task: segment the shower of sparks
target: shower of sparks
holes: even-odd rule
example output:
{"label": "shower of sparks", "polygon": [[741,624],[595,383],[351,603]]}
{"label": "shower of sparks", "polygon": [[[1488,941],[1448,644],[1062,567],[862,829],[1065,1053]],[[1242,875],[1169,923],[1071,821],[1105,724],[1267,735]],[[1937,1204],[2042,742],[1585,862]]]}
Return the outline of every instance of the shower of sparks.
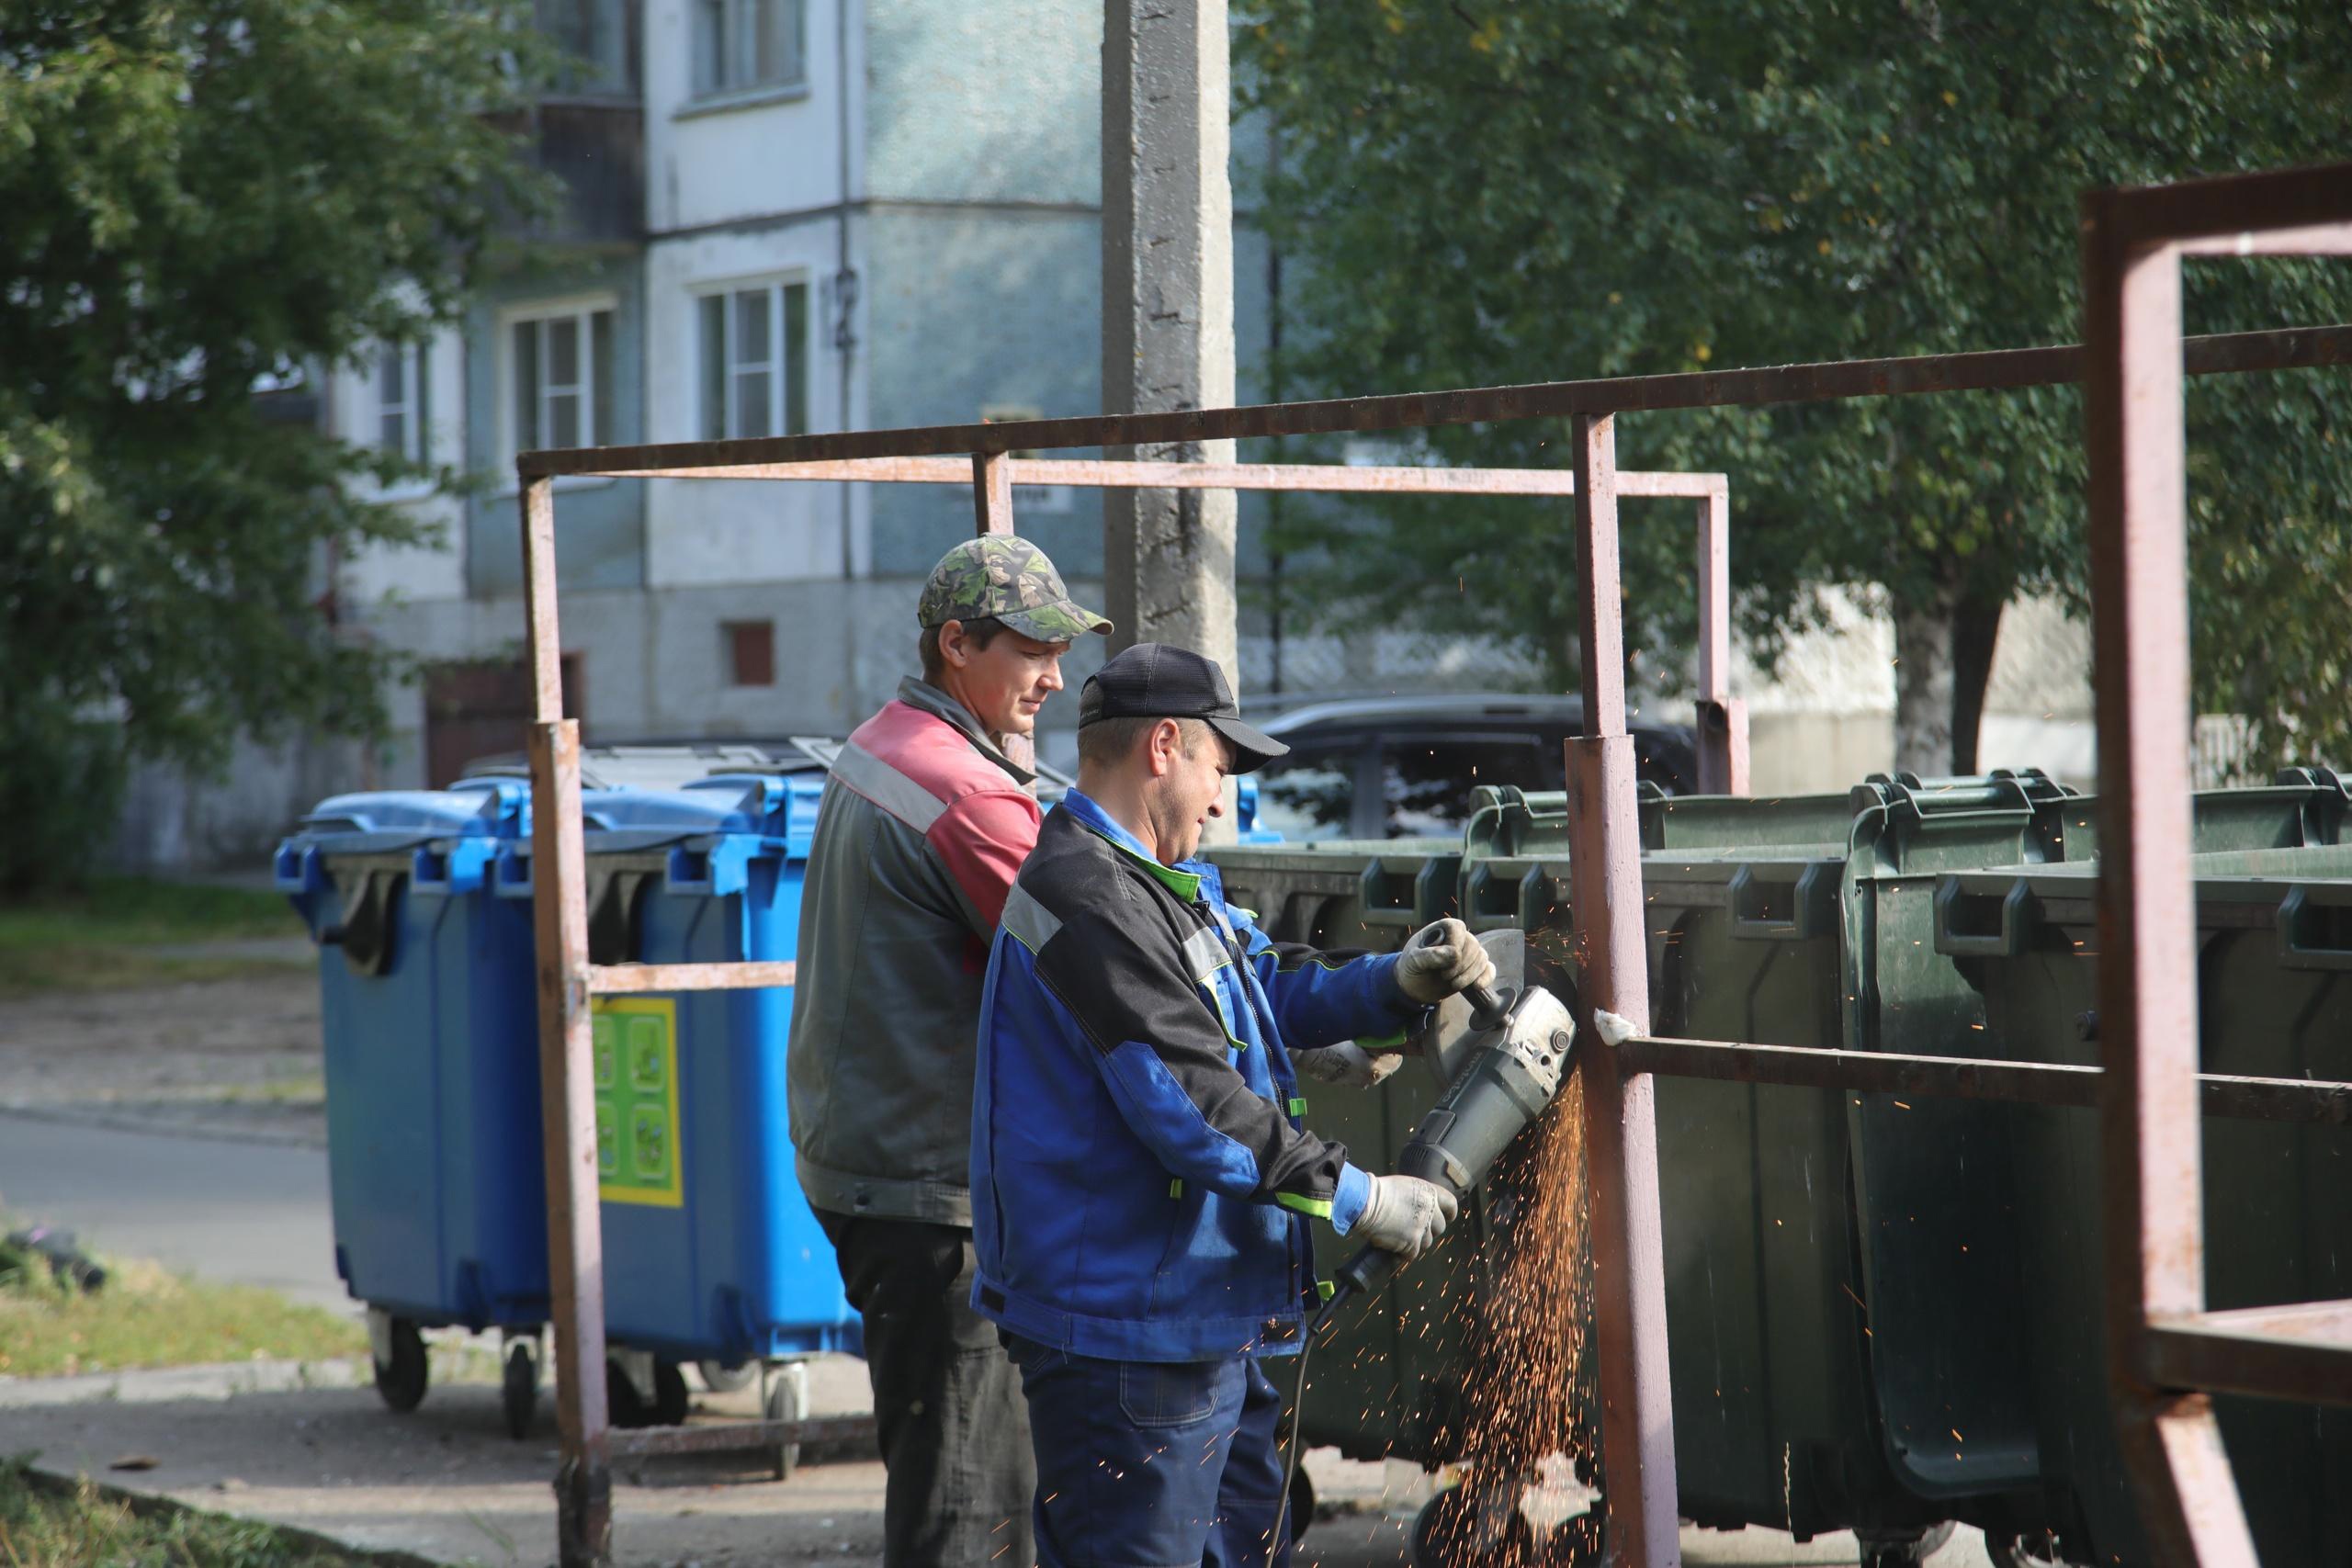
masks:
{"label": "shower of sparks", "polygon": [[1552,1110],[1498,1167],[1492,1187],[1495,1211],[1511,1216],[1496,1236],[1487,1285],[1464,1305],[1474,1353],[1457,1430],[1438,1447],[1457,1457],[1467,1476],[1437,1529],[1446,1558],[1505,1568],[1544,1568],[1597,1561],[1602,1527],[1594,1461],[1598,1402],[1587,1349],[1592,1321],[1581,1080],[1571,1073]]}

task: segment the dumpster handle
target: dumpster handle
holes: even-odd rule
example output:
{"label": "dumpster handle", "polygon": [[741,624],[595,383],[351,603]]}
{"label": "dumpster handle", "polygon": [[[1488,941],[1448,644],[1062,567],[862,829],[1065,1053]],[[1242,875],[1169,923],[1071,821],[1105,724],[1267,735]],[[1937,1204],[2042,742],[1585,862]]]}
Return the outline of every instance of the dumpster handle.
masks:
{"label": "dumpster handle", "polygon": [[1969,892],[1956,876],[1942,878],[1933,896],[1935,952],[1951,956],[2011,957],[2023,952],[2040,923],[2041,908],[2026,879],[2019,877],[1999,897],[1990,931],[1979,918],[1994,901],[1992,894]]}
{"label": "dumpster handle", "polygon": [[[1821,883],[1828,866],[1823,862],[1809,863],[1792,880],[1767,882],[1755,874],[1753,866],[1742,864],[1735,871],[1726,886],[1735,939],[1755,941],[1803,941],[1823,933]],[[1771,888],[1786,888],[1792,905],[1786,919],[1761,914]]]}
{"label": "dumpster handle", "polygon": [[1532,931],[1540,929],[1544,918],[1555,912],[1566,899],[1559,881],[1539,864],[1531,866],[1508,886],[1510,891],[1507,902],[1491,897],[1491,891],[1504,883],[1495,874],[1492,861],[1481,860],[1473,864],[1464,881],[1461,918],[1473,931],[1511,929]]}
{"label": "dumpster handle", "polygon": [[2296,886],[2288,892],[2278,908],[2276,921],[2282,968],[2335,970],[2352,969],[2352,902],[2313,901],[2307,887]]}
{"label": "dumpster handle", "polygon": [[1444,915],[1456,860],[1439,876],[1437,867],[1451,857],[1430,856],[1415,872],[1409,891],[1399,897],[1395,886],[1396,877],[1381,860],[1373,860],[1364,866],[1359,877],[1359,919],[1365,927],[1385,926],[1412,931]]}

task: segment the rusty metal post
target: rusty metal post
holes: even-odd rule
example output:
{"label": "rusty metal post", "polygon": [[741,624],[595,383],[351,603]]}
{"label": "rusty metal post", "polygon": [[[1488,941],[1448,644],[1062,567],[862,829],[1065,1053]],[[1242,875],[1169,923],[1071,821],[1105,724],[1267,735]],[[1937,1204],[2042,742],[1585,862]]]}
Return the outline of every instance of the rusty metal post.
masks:
{"label": "rusty metal post", "polygon": [[2103,199],[2085,200],[2086,397],[2091,510],[2090,542],[2100,796],[2099,914],[2105,1320],[2110,1382],[2122,1447],[2157,1563],[2173,1568],[2255,1568],[2255,1551],[2208,1395],[2154,1388],[2145,1371],[2149,1317],[2191,1317],[2204,1307],[2197,961],[2191,870],[2191,754],[2179,256],[2169,245],[2134,247],[2117,234]]}
{"label": "rusty metal post", "polygon": [[[978,536],[984,536],[994,535],[1011,536],[1015,533],[1012,495],[1012,459],[1001,452],[977,452],[971,457]],[[997,737],[1001,748],[1010,760],[1025,770],[1035,769],[1035,739],[1030,735],[1007,735]]]}
{"label": "rusty metal post", "polygon": [[534,720],[528,731],[532,781],[534,906],[551,1303],[560,1460],[555,1477],[560,1568],[600,1568],[610,1562],[611,1495],[599,1199],[578,726],[563,717],[551,480],[526,479],[521,491],[526,616],[534,674]]}
{"label": "rusty metal post", "polygon": [[[1673,1568],[1679,1562],[1675,1462],[1669,1389],[1653,1077],[1623,1072],[1612,1051],[1589,1048],[1581,1054],[1586,1157],[1594,1264],[1605,1504],[1612,1560],[1632,1568]],[[1566,741],[1573,909],[1582,1026],[1591,1036],[1590,1010],[1602,1009],[1625,1016],[1645,1032],[1650,1025],[1634,748],[1625,725],[1622,615],[1612,419],[1581,414],[1575,421],[1576,513],[1582,595],[1581,638],[1585,734]]]}
{"label": "rusty metal post", "polygon": [[1699,596],[1697,722],[1699,789],[1702,793],[1737,795],[1749,794],[1748,730],[1746,703],[1730,693],[1731,660],[1728,487],[1724,482],[1700,500],[1697,509],[1697,571]]}

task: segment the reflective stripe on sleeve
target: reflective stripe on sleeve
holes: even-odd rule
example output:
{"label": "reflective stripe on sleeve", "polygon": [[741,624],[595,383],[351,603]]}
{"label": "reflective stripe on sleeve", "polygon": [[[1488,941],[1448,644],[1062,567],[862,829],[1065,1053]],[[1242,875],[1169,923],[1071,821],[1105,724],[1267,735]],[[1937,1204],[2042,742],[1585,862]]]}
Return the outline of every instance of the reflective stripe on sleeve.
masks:
{"label": "reflective stripe on sleeve", "polygon": [[844,784],[909,827],[926,835],[947,807],[909,775],[852,742],[843,746],[833,761],[831,773]]}

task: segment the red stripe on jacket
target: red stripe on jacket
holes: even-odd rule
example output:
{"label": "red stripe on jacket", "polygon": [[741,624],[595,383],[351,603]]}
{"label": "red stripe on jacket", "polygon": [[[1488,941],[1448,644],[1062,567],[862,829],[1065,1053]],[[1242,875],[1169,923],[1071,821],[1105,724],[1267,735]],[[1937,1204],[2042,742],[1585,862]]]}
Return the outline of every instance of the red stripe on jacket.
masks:
{"label": "red stripe on jacket", "polygon": [[1036,803],[1004,771],[976,750],[968,738],[949,722],[901,701],[890,702],[854,732],[851,741],[912,781],[946,808],[926,832],[926,840],[984,922],[981,937],[991,935],[1018,870],[1035,843],[1042,814]]}

